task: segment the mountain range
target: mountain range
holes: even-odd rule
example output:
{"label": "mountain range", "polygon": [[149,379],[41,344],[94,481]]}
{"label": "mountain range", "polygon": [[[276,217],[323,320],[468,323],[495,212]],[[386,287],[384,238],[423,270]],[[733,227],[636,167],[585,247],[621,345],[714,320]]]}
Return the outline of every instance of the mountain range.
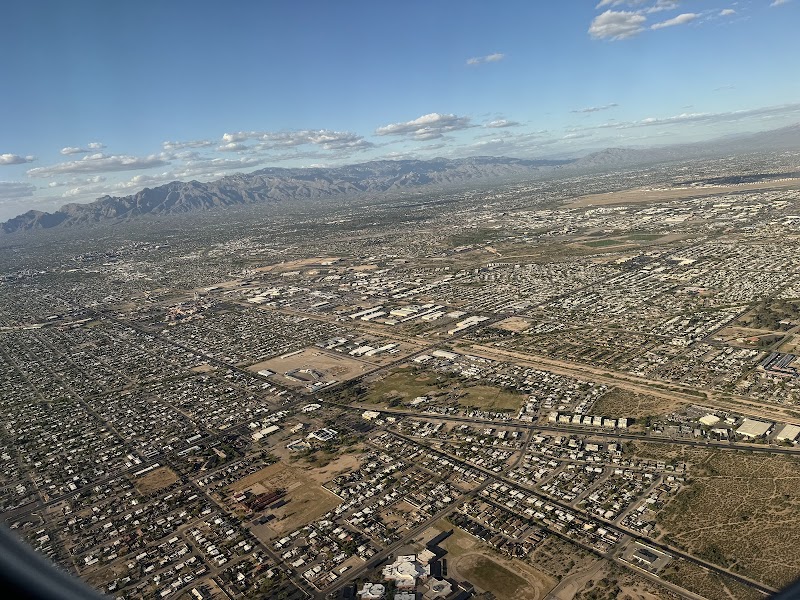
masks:
{"label": "mountain range", "polygon": [[577,159],[553,160],[531,160],[502,157],[477,157],[451,160],[440,158],[429,160],[380,160],[331,168],[268,168],[245,174],[233,174],[211,182],[176,181],[123,197],[104,196],[88,204],[70,203],[51,213],[31,210],[0,224],[0,232],[4,233],[86,225],[115,220],[130,220],[146,215],[169,215],[241,205],[290,201],[294,199],[322,199],[367,194],[383,194],[422,189],[427,186],[455,186],[481,182],[521,180],[559,169],[573,171],[605,171],[636,166],[723,155],[800,149],[800,124],[772,131],[732,136],[705,142],[648,148],[608,148]]}

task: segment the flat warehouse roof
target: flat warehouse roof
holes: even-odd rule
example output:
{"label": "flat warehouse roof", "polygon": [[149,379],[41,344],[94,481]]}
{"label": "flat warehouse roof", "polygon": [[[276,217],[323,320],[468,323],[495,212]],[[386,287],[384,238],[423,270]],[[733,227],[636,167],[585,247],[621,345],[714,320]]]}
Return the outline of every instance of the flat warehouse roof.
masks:
{"label": "flat warehouse roof", "polygon": [[745,435],[749,437],[757,437],[763,435],[768,431],[772,424],[767,422],[759,421],[746,418],[737,430],[737,433]]}

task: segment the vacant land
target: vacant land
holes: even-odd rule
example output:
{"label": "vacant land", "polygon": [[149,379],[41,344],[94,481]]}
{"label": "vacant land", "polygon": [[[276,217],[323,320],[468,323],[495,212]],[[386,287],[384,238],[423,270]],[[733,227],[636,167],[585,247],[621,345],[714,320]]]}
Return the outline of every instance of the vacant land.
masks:
{"label": "vacant land", "polygon": [[278,462],[246,477],[229,486],[228,489],[230,493],[249,491],[256,495],[279,489],[287,490],[287,494],[283,499],[287,504],[271,511],[276,517],[268,526],[263,526],[253,531],[268,539],[303,526],[338,506],[340,499],[317,483],[304,470]]}
{"label": "vacant land", "polygon": [[514,332],[520,332],[524,331],[530,327],[532,321],[519,317],[510,317],[495,324],[494,327],[504,330]]}
{"label": "vacant land", "polygon": [[519,409],[523,400],[522,395],[491,386],[476,385],[471,381],[466,382],[456,377],[440,376],[432,373],[415,371],[408,368],[402,368],[371,384],[366,401],[374,403],[406,402],[425,395],[438,405],[445,404],[494,411],[515,411]]}
{"label": "vacant land", "polygon": [[625,417],[632,418],[643,418],[647,416],[664,414],[672,412],[686,404],[680,401],[638,393],[619,388],[614,388],[597,400],[591,410],[592,414],[617,418]]}
{"label": "vacant land", "polygon": [[625,236],[625,240],[642,241],[653,241],[664,237],[664,234],[657,234],[638,233]]}
{"label": "vacant land", "polygon": [[138,492],[143,495],[146,496],[165,488],[178,481],[178,475],[168,467],[160,467],[136,479],[134,483]]}
{"label": "vacant land", "polygon": [[800,536],[800,462],[794,457],[756,455],[707,450],[704,460],[700,451],[694,451],[689,471],[693,476],[684,490],[678,493],[659,514],[659,526],[665,534],[664,539],[700,557],[778,588],[783,587],[795,579],[800,571],[800,548],[794,543]]}
{"label": "vacant land", "polygon": [[455,396],[459,404],[464,407],[475,408],[491,411],[518,411],[521,406],[523,399],[522,395],[510,392],[495,387],[475,385],[477,386],[467,387],[455,392]]}
{"label": "vacant land", "polygon": [[454,565],[462,576],[466,578],[475,585],[483,590],[493,592],[498,598],[526,598],[531,596],[525,590],[528,586],[528,582],[523,578],[482,554],[469,554],[459,558]]}
{"label": "vacant land", "polygon": [[381,403],[393,398],[398,398],[404,400],[410,400],[420,396],[436,394],[440,391],[440,384],[436,375],[429,373],[418,373],[407,367],[398,369],[385,377],[371,384],[368,395],[368,401],[375,403]]}
{"label": "vacant land", "polygon": [[799,185],[797,179],[790,179],[782,181],[760,182],[741,184],[733,186],[697,187],[688,187],[661,189],[636,189],[588,195],[576,198],[567,204],[568,207],[579,207],[637,203],[648,203],[665,202],[684,199],[706,197],[751,190],[761,190],[795,188]]}
{"label": "vacant land", "polygon": [[582,241],[583,245],[594,248],[601,248],[622,245],[627,242],[613,239],[604,239],[602,240],[598,240],[583,242]]}
{"label": "vacant land", "polygon": [[436,523],[433,527],[441,531],[453,529],[453,534],[441,544],[448,551],[449,567],[452,575],[465,578],[482,590],[491,592],[499,599],[538,600],[545,597],[556,584],[556,580],[528,564],[502,556],[461,529],[444,520]]}
{"label": "vacant land", "polygon": [[664,579],[692,592],[700,595],[709,600],[761,600],[764,596],[752,589],[737,582],[729,577],[720,575],[709,571],[693,563],[679,559],[674,561],[660,574]]}
{"label": "vacant land", "polygon": [[739,327],[727,327],[715,335],[715,339],[722,341],[731,346],[750,348],[757,348],[766,346],[777,342],[782,339],[783,334],[767,330]]}
{"label": "vacant land", "polygon": [[[598,558],[599,568],[589,569],[586,575],[578,573],[567,578],[558,586],[557,591],[565,593],[556,594],[559,599],[586,600],[677,600],[681,597],[628,569],[624,569],[618,565]],[[583,586],[570,597],[571,588],[563,585],[571,580],[577,580]]]}
{"label": "vacant land", "polygon": [[[268,370],[276,373],[272,377],[281,384],[294,387],[303,387],[311,381],[344,381],[360,375],[370,369],[372,365],[346,356],[326,352],[316,348],[307,348],[298,353],[294,353],[260,362],[248,367],[249,371],[257,372],[263,370]],[[304,380],[286,378],[285,373],[296,370],[307,370],[312,372],[300,375]]]}

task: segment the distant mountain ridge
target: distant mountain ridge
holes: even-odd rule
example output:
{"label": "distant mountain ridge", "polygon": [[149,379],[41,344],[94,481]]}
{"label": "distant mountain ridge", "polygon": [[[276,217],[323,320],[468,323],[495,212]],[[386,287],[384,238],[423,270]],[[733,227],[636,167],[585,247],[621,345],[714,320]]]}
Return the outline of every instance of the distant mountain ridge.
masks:
{"label": "distant mountain ridge", "polygon": [[456,185],[471,181],[510,179],[531,175],[544,169],[550,170],[574,162],[570,160],[528,160],[512,158],[475,157],[462,159],[404,160],[381,160],[332,168],[268,168],[245,174],[235,174],[207,183],[177,181],[153,188],[146,188],[135,194],[122,197],[104,196],[89,204],[70,203],[51,213],[31,210],[7,221],[1,226],[4,233],[56,227],[85,225],[115,219],[131,219],[144,215],[166,215],[231,206],[302,199],[330,198],[367,193],[384,193],[435,185]]}
{"label": "distant mountain ridge", "polygon": [[800,123],[783,128],[762,132],[730,135],[708,141],[644,148],[607,148],[587,155],[575,161],[573,165],[588,169],[605,169],[703,158],[750,153],[792,150],[800,150]]}
{"label": "distant mountain ridge", "polygon": [[232,206],[287,201],[294,199],[322,199],[364,194],[380,194],[418,189],[433,185],[451,186],[482,182],[521,179],[560,168],[573,170],[600,171],[682,160],[742,153],[800,149],[800,124],[772,131],[728,136],[713,141],[649,148],[608,148],[577,159],[553,160],[531,160],[502,157],[477,157],[460,159],[404,160],[380,160],[332,168],[266,168],[248,174],[238,173],[210,182],[176,181],[123,197],[104,196],[88,204],[70,203],[51,213],[32,210],[0,224],[1,233],[86,225],[115,220],[128,220],[147,215],[170,215]]}

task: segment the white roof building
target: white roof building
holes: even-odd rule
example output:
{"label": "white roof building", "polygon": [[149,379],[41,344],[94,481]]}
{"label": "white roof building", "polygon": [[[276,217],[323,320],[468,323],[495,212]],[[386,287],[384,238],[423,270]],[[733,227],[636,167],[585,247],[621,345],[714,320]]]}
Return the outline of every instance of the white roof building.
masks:
{"label": "white roof building", "polygon": [[792,424],[787,424],[777,433],[776,438],[779,441],[787,441],[794,442],[800,435],[800,426]]}
{"label": "white roof building", "polygon": [[430,568],[422,565],[417,561],[415,555],[404,555],[397,556],[394,562],[385,566],[382,571],[384,579],[394,581],[397,588],[401,590],[406,590],[413,589],[416,585],[417,578],[424,578],[430,576]]}
{"label": "white roof building", "polygon": [[385,586],[382,584],[365,582],[363,588],[357,592],[359,596],[361,596],[362,600],[380,600],[385,595]]}
{"label": "white roof building", "polygon": [[745,418],[743,422],[737,430],[737,433],[752,438],[758,437],[767,433],[772,425],[772,423]]}
{"label": "white roof building", "polygon": [[715,415],[711,414],[706,414],[706,415],[698,419],[700,423],[707,426],[712,427],[717,424],[721,419]]}

